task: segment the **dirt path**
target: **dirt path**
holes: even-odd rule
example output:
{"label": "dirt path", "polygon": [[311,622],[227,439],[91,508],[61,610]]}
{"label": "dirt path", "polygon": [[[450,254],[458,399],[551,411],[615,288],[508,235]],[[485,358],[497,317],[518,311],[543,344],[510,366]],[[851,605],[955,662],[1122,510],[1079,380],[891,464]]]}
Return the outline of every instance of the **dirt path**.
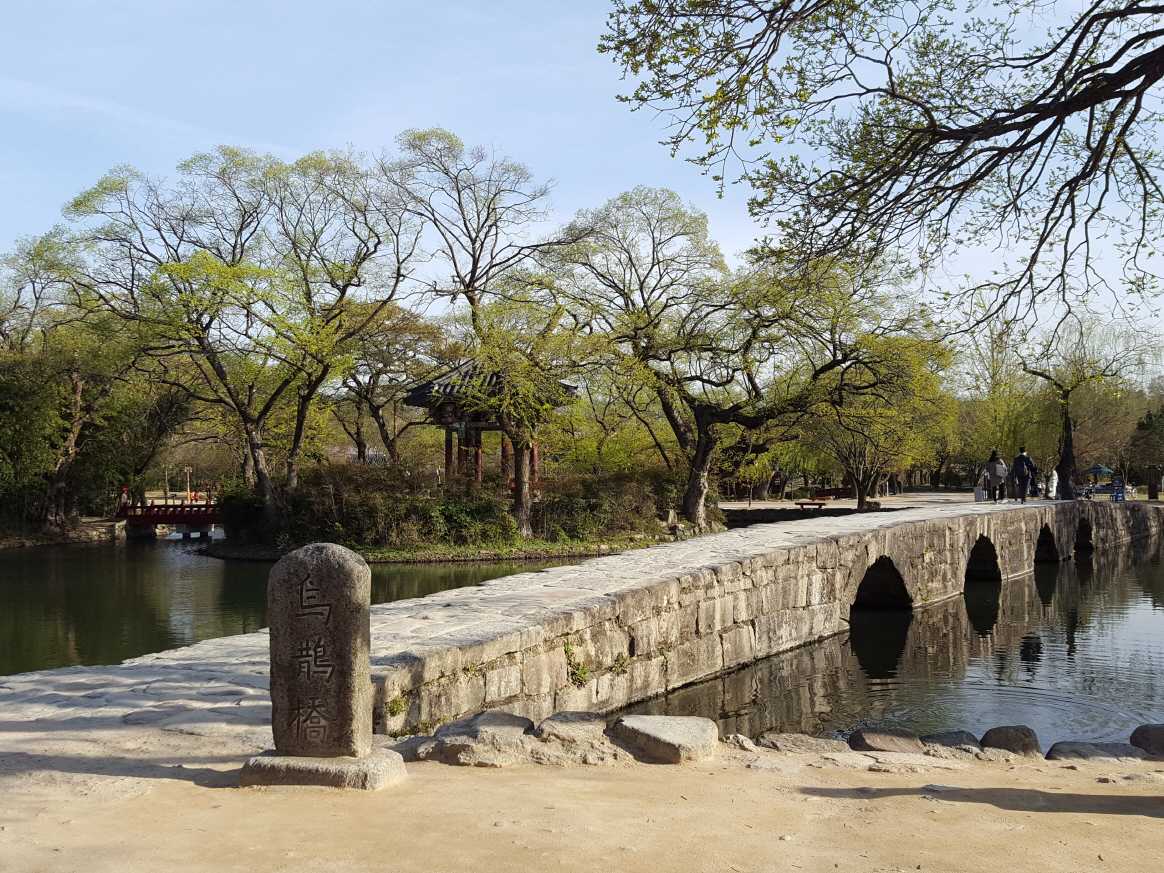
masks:
{"label": "dirt path", "polygon": [[[906,870],[1159,871],[1164,843],[1164,764],[1063,765],[1054,761],[1010,766],[983,762],[962,770],[903,774],[866,772],[826,766],[816,757],[762,753],[759,764],[773,769],[751,769],[758,756],[725,748],[715,763],[677,767],[640,764],[562,769],[531,765],[501,770],[410,763],[408,782],[375,793],[326,789],[237,789],[237,763],[206,749],[179,765],[155,747],[149,775],[128,775],[125,767],[111,767],[111,775],[94,775],[101,757],[75,758],[73,773],[57,758],[16,768],[0,778],[0,869],[14,873],[37,871],[367,871],[622,870],[631,871]],[[926,788],[937,783],[957,790]]]}

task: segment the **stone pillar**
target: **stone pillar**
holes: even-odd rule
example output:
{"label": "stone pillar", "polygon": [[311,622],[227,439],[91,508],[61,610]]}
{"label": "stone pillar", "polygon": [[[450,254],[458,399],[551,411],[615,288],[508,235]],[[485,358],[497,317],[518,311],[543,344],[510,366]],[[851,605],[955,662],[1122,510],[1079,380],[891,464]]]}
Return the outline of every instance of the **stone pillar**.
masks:
{"label": "stone pillar", "polygon": [[280,754],[323,757],[367,755],[371,744],[370,623],[370,570],[360,556],[338,545],[321,543],[306,546],[283,557],[270,572],[268,587],[270,637],[272,718],[276,752]]}
{"label": "stone pillar", "polygon": [[316,543],[284,556],[272,569],[268,583],[270,634],[270,689],[275,754],[250,759],[239,780],[242,785],[285,784],[318,784],[345,787],[377,788],[403,776],[403,760],[384,750],[372,754],[373,693],[370,663],[370,571],[365,561],[353,552],[336,544]]}

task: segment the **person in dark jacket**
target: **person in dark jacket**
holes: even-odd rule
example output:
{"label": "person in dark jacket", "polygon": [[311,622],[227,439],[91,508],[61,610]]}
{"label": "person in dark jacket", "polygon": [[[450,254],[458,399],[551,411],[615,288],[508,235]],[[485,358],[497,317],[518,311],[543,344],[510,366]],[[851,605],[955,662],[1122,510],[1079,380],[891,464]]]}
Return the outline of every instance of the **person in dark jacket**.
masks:
{"label": "person in dark jacket", "polygon": [[1028,455],[1025,447],[1020,447],[1020,453],[1014,460],[1012,467],[1013,474],[1017,487],[1017,491],[1022,503],[1025,503],[1030,490],[1030,484],[1038,472],[1036,467]]}

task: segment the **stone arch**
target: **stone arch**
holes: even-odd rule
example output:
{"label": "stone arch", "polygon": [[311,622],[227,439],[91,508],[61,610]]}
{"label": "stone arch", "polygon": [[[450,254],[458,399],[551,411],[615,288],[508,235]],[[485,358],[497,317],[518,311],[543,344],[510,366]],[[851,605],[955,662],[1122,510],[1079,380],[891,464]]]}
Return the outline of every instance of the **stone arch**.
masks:
{"label": "stone arch", "polygon": [[966,568],[963,595],[967,616],[975,632],[980,636],[987,636],[993,632],[999,617],[1002,585],[1002,571],[997,551],[992,540],[984,535],[979,535],[970,553]]}
{"label": "stone arch", "polygon": [[877,609],[895,609],[912,610],[913,601],[905,584],[903,577],[892,560],[886,556],[881,556],[870,565],[857,588],[852,605],[854,609],[870,608]]}
{"label": "stone arch", "polygon": [[965,582],[1002,582],[1001,564],[997,550],[992,540],[985,535],[979,535],[970,552],[965,573]]}
{"label": "stone arch", "polygon": [[1093,526],[1089,519],[1081,516],[1076,531],[1074,549],[1078,552],[1089,552],[1094,551]]}
{"label": "stone arch", "polygon": [[1061,559],[1059,549],[1053,532],[1048,524],[1043,524],[1039,533],[1035,548],[1034,563],[1059,563]]}

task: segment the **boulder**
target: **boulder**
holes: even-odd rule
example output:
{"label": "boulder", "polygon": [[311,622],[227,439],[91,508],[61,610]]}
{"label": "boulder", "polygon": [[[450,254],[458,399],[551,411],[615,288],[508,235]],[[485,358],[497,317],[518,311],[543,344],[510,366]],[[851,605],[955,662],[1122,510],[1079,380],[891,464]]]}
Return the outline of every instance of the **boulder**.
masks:
{"label": "boulder", "polygon": [[1046,756],[1046,760],[1061,760],[1116,761],[1128,761],[1147,757],[1147,753],[1142,749],[1129,744],[1115,743],[1099,743],[1068,741],[1061,741],[1053,744]]}
{"label": "boulder", "polygon": [[719,739],[718,728],[715,722],[701,717],[632,715],[620,718],[611,729],[612,736],[638,749],[646,759],[667,763],[686,763],[712,759],[715,755]]}
{"label": "boulder", "polygon": [[581,743],[602,742],[606,728],[606,717],[595,713],[579,711],[564,711],[556,713],[542,721],[535,734],[539,739],[556,741],[564,743]]}
{"label": "boulder", "polygon": [[963,730],[955,730],[924,735],[920,737],[922,743],[928,745],[936,745],[951,748],[962,748],[968,746],[978,750],[982,748],[977,738],[970,732]]}
{"label": "boulder", "polygon": [[859,728],[850,735],[848,746],[852,749],[858,751],[897,752],[922,755],[926,749],[917,735],[904,729],[892,728]]}
{"label": "boulder", "polygon": [[1143,750],[1150,758],[1164,760],[1164,724],[1146,724],[1138,727],[1131,733],[1130,744]]}
{"label": "boulder", "polygon": [[989,730],[982,736],[981,743],[984,749],[991,748],[1001,749],[1023,757],[1043,758],[1043,754],[1041,746],[1034,730],[1025,725],[998,726]]}
{"label": "boulder", "polygon": [[822,754],[851,751],[849,745],[842,740],[830,738],[820,738],[803,734],[769,731],[761,735],[757,740],[757,744],[764,747],[787,753],[802,754]]}

